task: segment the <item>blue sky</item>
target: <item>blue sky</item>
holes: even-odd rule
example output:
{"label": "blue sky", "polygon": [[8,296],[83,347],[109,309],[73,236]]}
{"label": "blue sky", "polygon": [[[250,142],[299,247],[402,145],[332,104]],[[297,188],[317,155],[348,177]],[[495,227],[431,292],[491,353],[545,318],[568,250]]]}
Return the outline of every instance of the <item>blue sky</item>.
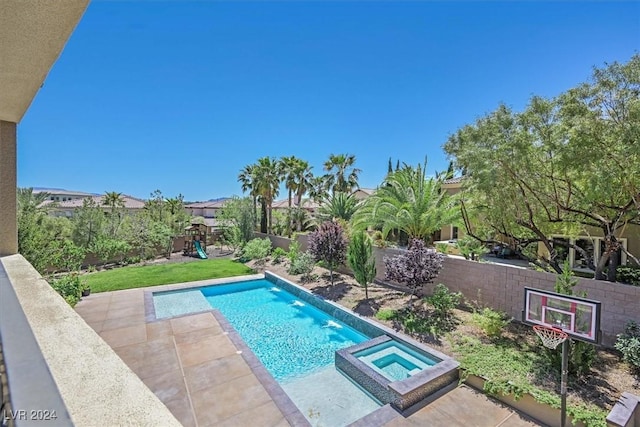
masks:
{"label": "blue sky", "polygon": [[593,66],[603,66],[605,62],[625,62],[640,49],[640,2],[486,2],[282,1],[278,2],[196,1],[93,1],[19,126],[18,186],[56,187],[93,192],[117,191],[144,198],[158,188],[169,198],[181,193],[190,201],[242,194],[236,178],[241,168],[264,156],[279,157],[293,155],[308,160],[316,174],[322,174],[322,165],[331,153],[355,154],[362,187],[376,187],[384,177],[389,157],[415,165],[428,156],[428,173],[446,169],[448,162],[441,147],[450,134],[503,103],[521,110],[532,95],[553,96],[589,79]]}

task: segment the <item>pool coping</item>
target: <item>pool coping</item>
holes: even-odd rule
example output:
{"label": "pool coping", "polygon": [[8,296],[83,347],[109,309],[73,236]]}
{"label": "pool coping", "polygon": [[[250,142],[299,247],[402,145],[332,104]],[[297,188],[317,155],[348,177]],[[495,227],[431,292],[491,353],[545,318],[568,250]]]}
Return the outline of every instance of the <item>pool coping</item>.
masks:
{"label": "pool coping", "polygon": [[[211,312],[231,341],[238,349],[243,359],[270,396],[285,418],[293,426],[311,426],[311,424],[289,397],[284,390],[244,341],[239,334],[219,310],[215,309],[196,311],[175,316],[157,319],[153,299],[153,293],[168,292],[255,280],[266,279],[277,285],[277,281],[282,281],[307,296],[316,299],[352,316],[370,328],[380,330],[380,334],[370,339],[374,340],[384,336],[389,336],[407,345],[415,347],[430,354],[444,362],[448,366],[452,364],[459,365],[452,357],[433,349],[406,335],[401,335],[396,331],[386,326],[362,316],[337,303],[315,294],[308,289],[269,271],[265,271],[261,274],[257,274],[158,286],[144,290],[145,323],[152,323],[202,313]],[[414,408],[394,408],[390,403],[386,403],[376,410],[349,424],[349,426],[362,426],[364,421],[368,427],[376,427],[381,426],[398,417],[402,417],[404,412]],[[429,396],[412,406],[419,406],[421,402],[431,400]],[[438,394],[445,389],[438,389],[431,396]],[[276,283],[268,278],[276,278]]]}

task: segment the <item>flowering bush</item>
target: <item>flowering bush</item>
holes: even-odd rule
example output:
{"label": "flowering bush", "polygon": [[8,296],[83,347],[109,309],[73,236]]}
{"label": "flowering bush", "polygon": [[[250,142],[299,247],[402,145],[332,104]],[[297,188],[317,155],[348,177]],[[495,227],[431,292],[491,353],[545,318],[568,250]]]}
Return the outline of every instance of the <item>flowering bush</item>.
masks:
{"label": "flowering bush", "polygon": [[391,257],[385,257],[383,260],[386,271],[385,279],[394,281],[398,283],[404,284],[411,289],[413,295],[417,295],[424,285],[432,282],[437,277],[442,266],[444,256],[433,249],[427,248],[422,240],[418,239],[413,239],[410,243],[409,249],[403,254]]}

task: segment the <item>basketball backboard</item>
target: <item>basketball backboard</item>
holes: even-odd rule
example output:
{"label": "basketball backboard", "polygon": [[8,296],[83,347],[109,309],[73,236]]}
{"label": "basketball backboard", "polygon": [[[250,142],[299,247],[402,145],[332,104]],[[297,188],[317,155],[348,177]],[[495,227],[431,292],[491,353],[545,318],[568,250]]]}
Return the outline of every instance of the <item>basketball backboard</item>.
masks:
{"label": "basketball backboard", "polygon": [[569,338],[595,343],[600,343],[600,321],[601,303],[598,301],[531,288],[525,288],[525,298],[522,322],[533,325],[541,325],[560,329],[569,334]]}

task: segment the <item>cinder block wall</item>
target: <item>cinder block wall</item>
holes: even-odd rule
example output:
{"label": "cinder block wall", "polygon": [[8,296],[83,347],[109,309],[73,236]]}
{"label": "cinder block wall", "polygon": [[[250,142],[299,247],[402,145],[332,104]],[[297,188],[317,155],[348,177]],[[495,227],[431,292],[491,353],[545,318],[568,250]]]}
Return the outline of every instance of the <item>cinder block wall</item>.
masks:
{"label": "cinder block wall", "polygon": [[[533,271],[514,266],[476,262],[454,257],[446,257],[436,283],[442,283],[454,292],[461,292],[467,301],[476,301],[487,307],[502,311],[520,321],[524,305],[524,287],[553,291],[556,279],[556,274]],[[622,333],[626,324],[631,320],[640,321],[640,287],[582,278],[578,278],[578,283],[575,288],[576,293],[586,292],[589,299],[600,301],[602,305],[601,321],[602,345],[613,347],[617,334]],[[373,252],[376,259],[377,276],[376,280],[384,283],[385,271],[383,257],[393,256],[402,253],[402,249],[382,248],[375,247]],[[290,239],[257,233],[255,237],[268,237],[274,246],[288,250]],[[308,248],[308,235],[297,235],[302,251]],[[423,290],[423,294],[430,294],[433,284]],[[345,266],[340,272],[350,274],[349,268]]]}

